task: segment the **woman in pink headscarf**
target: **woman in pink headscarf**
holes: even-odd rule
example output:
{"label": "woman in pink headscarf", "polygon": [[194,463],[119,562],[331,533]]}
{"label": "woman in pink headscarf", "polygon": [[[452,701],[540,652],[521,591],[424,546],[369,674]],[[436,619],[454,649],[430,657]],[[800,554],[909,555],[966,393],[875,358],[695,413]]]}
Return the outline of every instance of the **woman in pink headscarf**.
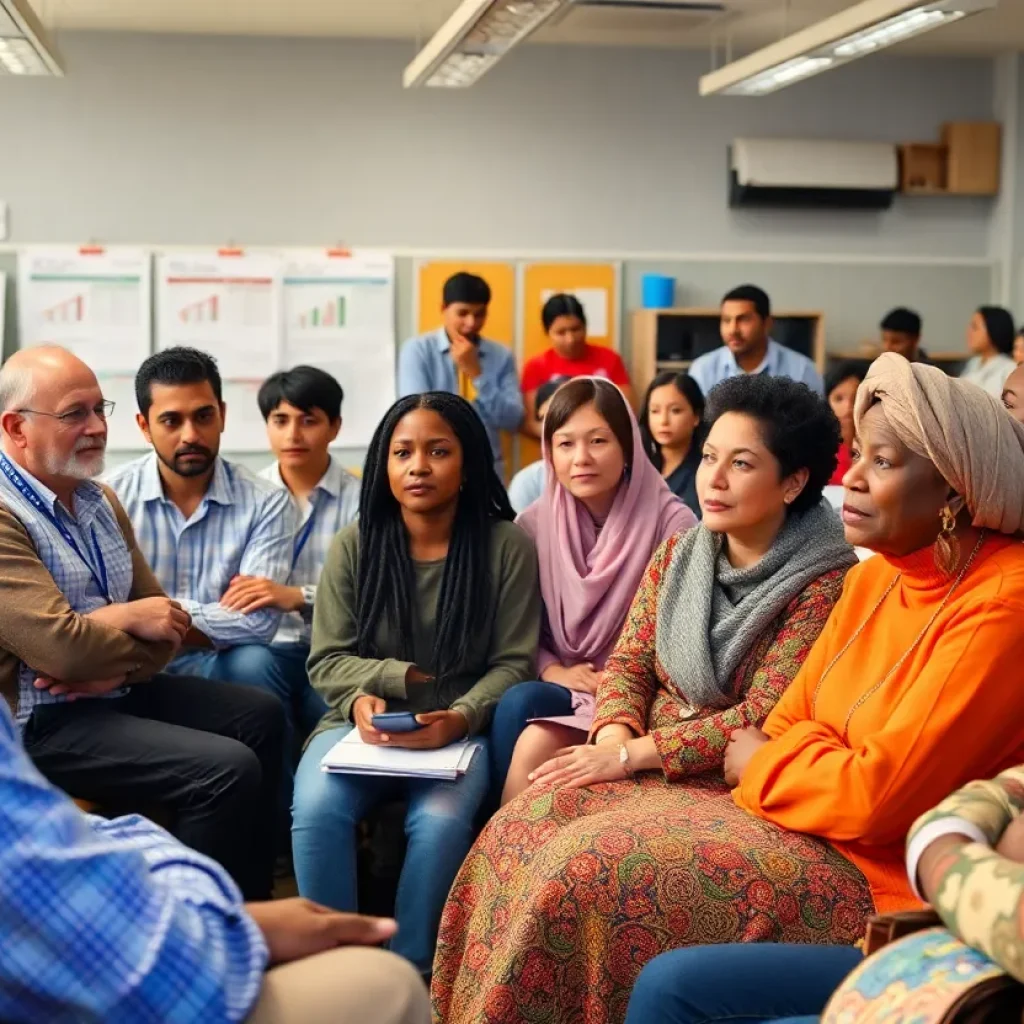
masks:
{"label": "woman in pink headscarf", "polygon": [[504,780],[503,803],[529,786],[529,774],[562,747],[583,741],[593,719],[594,699],[604,664],[615,646],[647,564],[664,539],[696,525],[696,517],[670,490],[644,453],[638,422],[618,388],[603,378],[585,377],[566,382],[552,397],[543,425],[544,458],[551,464],[544,495],[522,513],[517,522],[537,543],[545,616],[537,667],[540,680],[519,684],[506,692],[496,711],[491,733],[495,786]]}

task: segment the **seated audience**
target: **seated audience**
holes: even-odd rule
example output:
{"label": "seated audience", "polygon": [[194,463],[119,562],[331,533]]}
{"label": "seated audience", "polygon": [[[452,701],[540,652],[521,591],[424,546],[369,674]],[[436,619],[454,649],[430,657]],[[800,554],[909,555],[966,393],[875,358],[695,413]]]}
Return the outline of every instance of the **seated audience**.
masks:
{"label": "seated audience", "polygon": [[649,566],[599,687],[590,745],[565,750],[536,773],[539,782],[502,809],[485,829],[455,881],[441,925],[433,988],[436,1013],[447,1024],[469,1022],[622,1020],[633,979],[648,958],[675,946],[744,938],[855,941],[869,905],[857,869],[817,840],[771,828],[735,807],[721,775],[730,731],[763,721],[796,674],[839,597],[845,574],[856,561],[836,515],[822,500],[822,488],[834,469],[839,427],[823,400],[789,379],[746,375],[722,384],[708,398],[710,426],[697,483],[705,517],[699,526],[664,543]]}
{"label": "seated audience", "polygon": [[907,850],[907,875],[915,890],[934,907],[949,930],[917,934],[884,948],[866,960],[856,947],[776,945],[733,945],[683,949],[661,955],[641,972],[631,998],[626,1024],[647,1024],[654,1019],[669,1024],[701,1024],[713,1020],[737,1019],[812,1024],[829,1004],[826,1021],[871,1020],[949,1020],[942,1013],[964,996],[964,988],[1005,973],[1024,983],[1024,933],[1020,925],[1024,894],[1024,769],[1016,766],[989,782],[972,782],[920,818],[909,831]]}
{"label": "seated audience", "polygon": [[[425,973],[430,971],[438,922],[449,887],[475,835],[474,820],[489,788],[485,731],[497,700],[508,687],[530,677],[541,623],[535,545],[512,521],[514,515],[496,475],[484,427],[468,402],[444,392],[399,399],[377,428],[367,456],[358,521],[340,532],[328,555],[318,589],[309,669],[311,681],[330,707],[304,754],[296,778],[293,833],[294,862],[300,893],[338,910],[356,909],[356,827],[366,814],[385,800],[406,798],[408,846],[397,895],[398,936],[392,946]],[[323,773],[319,766],[324,755],[355,727],[364,743],[433,750],[470,736],[482,743],[468,772],[455,782]],[[410,732],[383,732],[374,727],[373,717],[388,711],[412,711],[423,728]]]}
{"label": "seated audience", "polygon": [[842,440],[838,454],[836,471],[828,482],[830,486],[840,486],[851,465],[851,454],[854,436],[853,410],[858,387],[866,375],[866,371],[859,362],[848,361],[839,364],[826,375],[825,382],[826,397],[833,412],[839,422]]}
{"label": "seated audience", "polygon": [[[26,757],[5,706],[0,701],[0,948],[0,1018],[9,1024],[35,1024],[39,1022],[248,1021],[252,1024],[365,1024],[428,1024],[427,994],[408,964],[381,950],[337,947],[376,945],[394,933],[394,922],[337,913],[298,898],[245,904],[233,881],[217,863],[184,847],[157,826],[137,816],[107,820],[82,814],[68,798],[49,785]],[[128,776],[135,767],[124,762],[121,771]]]}
{"label": "seated audience", "polygon": [[[544,459],[551,465],[545,495],[517,520],[537,546],[544,617],[537,663],[538,681],[521,683],[507,691],[497,707],[492,733],[493,781],[496,788],[504,783],[502,799],[504,803],[529,786],[529,775],[564,746],[584,742],[593,718],[594,700],[604,666],[617,641],[643,573],[656,549],[670,537],[697,524],[693,513],[672,494],[643,452],[639,428],[625,397],[612,383],[588,376],[564,384],[551,400],[544,426]],[[555,718],[527,726],[532,719]]]}
{"label": "seated audience", "polygon": [[799,353],[774,341],[771,337],[772,322],[770,298],[762,289],[752,285],[742,285],[729,292],[721,302],[720,330],[723,346],[698,357],[690,366],[688,371],[706,397],[714,386],[722,381],[741,374],[763,374],[788,377],[804,384],[820,395],[824,394],[822,377],[811,360]]}
{"label": "seated audience", "polygon": [[1011,315],[1005,308],[994,306],[982,306],[975,312],[969,323],[967,333],[968,348],[973,354],[960,374],[960,378],[978,385],[995,397],[999,397],[1006,379],[1016,366],[1011,354],[1013,350],[1015,335],[1015,326]]}
{"label": "seated audience", "polygon": [[[259,475],[277,486],[289,490],[300,525],[294,541],[290,574],[285,585],[264,577],[240,575],[233,578],[221,603],[228,609],[247,614],[269,607],[284,613],[270,648],[251,646],[247,649],[258,654],[250,672],[264,679],[285,707],[291,734],[305,738],[328,709],[309,683],[305,665],[310,652],[311,623],[317,585],[330,545],[338,530],[357,519],[360,482],[335,460],[328,449],[340,432],[343,389],[331,375],[311,366],[300,366],[270,376],[259,389],[258,404],[267,425],[268,442],[277,460]],[[236,649],[233,670],[241,674],[247,669]]]}
{"label": "seated audience", "polygon": [[676,495],[699,517],[701,513],[696,488],[696,474],[702,458],[701,427],[705,405],[704,396],[695,380],[686,374],[667,371],[657,375],[648,387],[641,412],[639,428],[645,453],[665,480],[670,490]]}
{"label": "seated audience", "polygon": [[899,307],[890,311],[880,323],[881,347],[884,352],[892,352],[902,356],[912,362],[931,363],[920,344],[922,321],[920,315],[914,311],[903,307]]}
{"label": "seated audience", "polygon": [[94,373],[63,348],[44,347],[18,351],[0,369],[0,571],[0,689],[15,711],[27,751],[45,776],[72,795],[111,808],[159,807],[168,814],[172,831],[182,842],[220,862],[233,875],[248,898],[268,898],[272,879],[273,844],[264,809],[279,788],[283,721],[278,703],[264,694],[229,685],[215,688],[191,676],[172,677],[162,672],[186,637],[192,618],[179,602],[167,599],[136,544],[130,523],[113,492],[90,479],[102,473],[111,403],[105,401]]}
{"label": "seated audience", "polygon": [[537,392],[542,385],[558,378],[599,377],[609,380],[621,390],[632,408],[633,400],[630,378],[621,358],[614,349],[587,344],[587,322],[584,307],[573,294],[556,294],[547,300],[541,314],[543,325],[552,347],[527,361],[523,368],[522,381],[525,414],[522,431],[538,440],[542,437],[541,425],[543,417],[536,413],[539,404]]}
{"label": "seated audience", "polygon": [[398,395],[403,397],[434,391],[441,391],[459,395],[471,403],[485,426],[489,437],[496,471],[500,479],[505,480],[500,431],[518,431],[523,421],[523,404],[512,351],[503,345],[483,338],[481,333],[486,323],[491,296],[490,286],[482,278],[465,272],[452,275],[444,285],[442,303],[442,327],[425,335],[406,341],[399,352],[397,378]]}
{"label": "seated audience", "polygon": [[1004,384],[1001,399],[1004,406],[1013,418],[1024,424],[1024,364],[1017,366],[1013,372],[1009,375]]}
{"label": "seated audience", "polygon": [[[519,470],[513,477],[508,488],[509,501],[517,515],[522,513],[528,507],[540,498],[545,489],[547,461],[542,458]],[[542,423],[551,398],[558,389],[569,378],[557,377],[541,385],[536,392],[536,412],[537,420]]]}

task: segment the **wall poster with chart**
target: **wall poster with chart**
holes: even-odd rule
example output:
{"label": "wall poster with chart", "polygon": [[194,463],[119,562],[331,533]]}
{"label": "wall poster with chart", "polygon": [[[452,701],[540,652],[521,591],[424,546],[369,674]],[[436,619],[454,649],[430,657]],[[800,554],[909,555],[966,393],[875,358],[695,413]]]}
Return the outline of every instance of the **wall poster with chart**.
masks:
{"label": "wall poster with chart", "polygon": [[157,347],[161,350],[180,345],[195,347],[216,357],[222,378],[227,411],[221,450],[239,452],[266,451],[266,430],[255,399],[262,381],[281,366],[281,321],[283,262],[277,256],[233,250],[160,255],[157,262]]}
{"label": "wall poster with chart", "polygon": [[108,449],[116,452],[141,448],[142,442],[135,420],[134,376],[140,364],[151,352],[151,260],[148,252],[140,248],[85,246],[38,246],[19,251],[17,301],[21,348],[55,343],[73,351],[96,372],[105,397],[115,402],[115,410],[109,422]]}
{"label": "wall poster with chart", "polygon": [[288,367],[304,364],[315,366],[332,374],[344,388],[343,425],[336,447],[368,447],[375,429],[395,399],[395,266],[392,254],[367,250],[298,249],[285,251],[283,284],[284,334],[282,365]]}

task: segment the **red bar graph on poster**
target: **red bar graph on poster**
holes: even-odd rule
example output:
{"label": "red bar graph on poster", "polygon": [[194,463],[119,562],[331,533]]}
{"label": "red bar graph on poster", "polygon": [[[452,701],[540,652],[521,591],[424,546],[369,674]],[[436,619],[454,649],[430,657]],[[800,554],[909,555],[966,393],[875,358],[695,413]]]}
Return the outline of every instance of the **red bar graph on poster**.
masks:
{"label": "red bar graph on poster", "polygon": [[84,296],[80,294],[71,297],[43,310],[42,317],[44,321],[58,323],[82,322],[84,318]]}
{"label": "red bar graph on poster", "polygon": [[183,322],[216,322],[219,318],[219,296],[215,294],[204,299],[181,308],[179,315]]}

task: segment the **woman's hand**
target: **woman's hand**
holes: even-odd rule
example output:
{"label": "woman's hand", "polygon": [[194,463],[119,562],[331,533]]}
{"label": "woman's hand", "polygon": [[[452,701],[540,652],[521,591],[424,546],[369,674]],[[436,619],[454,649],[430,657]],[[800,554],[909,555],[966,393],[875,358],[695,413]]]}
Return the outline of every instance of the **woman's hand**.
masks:
{"label": "woman's hand", "polygon": [[416,715],[416,720],[425,727],[412,732],[402,733],[390,733],[384,745],[409,749],[439,749],[464,738],[468,733],[468,720],[457,710],[443,710]]}
{"label": "woman's hand", "polygon": [[543,781],[567,788],[580,788],[598,783],[620,781],[628,778],[629,774],[620,759],[620,744],[587,745],[564,748],[528,776],[531,782]]}
{"label": "woman's hand", "polygon": [[600,729],[594,738],[596,744],[616,743],[618,745],[630,741],[636,737],[630,727],[621,723],[610,723]]}
{"label": "woman's hand", "polygon": [[733,787],[739,785],[750,759],[762,746],[770,741],[770,737],[759,728],[750,726],[733,732],[726,748],[724,762],[724,775],[726,783]]}
{"label": "woman's hand", "polygon": [[542,678],[546,681],[552,682],[574,691],[596,694],[601,681],[601,673],[597,671],[591,663],[582,663],[568,667],[552,665],[542,673]]}
{"label": "woman's hand", "polygon": [[372,725],[372,716],[386,712],[386,702],[381,698],[370,694],[357,698],[352,707],[352,715],[354,723],[364,743],[380,746],[383,742],[383,734]]}

